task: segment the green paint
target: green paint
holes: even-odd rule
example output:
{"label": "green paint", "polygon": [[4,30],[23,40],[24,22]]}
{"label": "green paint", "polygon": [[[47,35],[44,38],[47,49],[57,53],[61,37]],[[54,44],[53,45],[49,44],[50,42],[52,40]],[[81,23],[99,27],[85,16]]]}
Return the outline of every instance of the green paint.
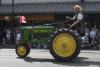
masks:
{"label": "green paint", "polygon": [[29,26],[22,26],[21,29],[21,38],[20,42],[23,43],[28,43],[41,44],[47,44],[49,39],[49,37],[54,31],[54,27],[52,26],[33,26],[35,27]]}

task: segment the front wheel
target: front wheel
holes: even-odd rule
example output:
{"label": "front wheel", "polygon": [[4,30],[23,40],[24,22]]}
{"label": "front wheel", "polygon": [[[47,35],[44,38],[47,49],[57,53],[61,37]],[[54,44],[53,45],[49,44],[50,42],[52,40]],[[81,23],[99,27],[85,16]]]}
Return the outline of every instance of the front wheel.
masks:
{"label": "front wheel", "polygon": [[16,54],[20,57],[26,57],[30,52],[30,47],[26,44],[20,44],[22,45],[17,45],[16,48]]}
{"label": "front wheel", "polygon": [[61,29],[57,31],[55,31],[55,32],[52,36],[51,34],[50,41],[50,52],[52,56],[56,59],[60,61],[70,61],[77,57],[80,52],[81,45],[81,41],[79,37],[69,30],[65,29]]}

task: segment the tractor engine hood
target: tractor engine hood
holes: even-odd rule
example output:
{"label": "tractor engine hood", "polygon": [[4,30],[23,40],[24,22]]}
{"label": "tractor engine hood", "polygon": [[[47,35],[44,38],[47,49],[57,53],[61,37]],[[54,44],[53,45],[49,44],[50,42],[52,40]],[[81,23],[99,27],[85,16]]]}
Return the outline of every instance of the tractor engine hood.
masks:
{"label": "tractor engine hood", "polygon": [[24,32],[37,33],[53,33],[54,31],[54,26],[33,26],[35,27],[29,26],[22,26],[21,28],[21,32],[24,31]]}

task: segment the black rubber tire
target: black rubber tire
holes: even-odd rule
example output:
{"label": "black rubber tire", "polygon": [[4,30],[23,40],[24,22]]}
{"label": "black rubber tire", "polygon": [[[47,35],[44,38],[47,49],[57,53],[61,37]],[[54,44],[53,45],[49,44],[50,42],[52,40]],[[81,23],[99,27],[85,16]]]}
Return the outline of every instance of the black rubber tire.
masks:
{"label": "black rubber tire", "polygon": [[[50,36],[50,42],[49,49],[51,54],[56,60],[61,61],[71,61],[79,55],[81,48],[81,40],[79,36],[73,33],[73,32],[68,29],[60,29],[56,31]],[[63,34],[61,33],[66,33],[71,35],[73,38],[74,36],[74,38],[76,42],[76,48],[74,52],[71,56],[66,57],[62,57],[56,54],[53,48],[53,41],[56,36],[60,34]]]}
{"label": "black rubber tire", "polygon": [[[30,52],[30,47],[26,44],[20,44],[22,45],[18,45],[16,46],[16,50],[15,50],[17,55],[22,58],[27,56]],[[17,50],[19,46],[24,46],[26,49],[26,54],[24,55],[23,56],[18,54]]]}

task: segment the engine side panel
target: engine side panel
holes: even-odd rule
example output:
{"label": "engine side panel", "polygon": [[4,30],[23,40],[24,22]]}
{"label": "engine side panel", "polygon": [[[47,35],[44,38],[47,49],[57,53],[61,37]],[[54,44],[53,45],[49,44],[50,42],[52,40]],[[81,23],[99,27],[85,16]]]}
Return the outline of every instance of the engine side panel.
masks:
{"label": "engine side panel", "polygon": [[36,43],[34,44],[39,43],[41,44],[48,43],[49,37],[54,31],[54,27],[52,26],[37,26],[31,27],[33,26],[29,26],[25,27],[21,27],[21,38],[20,42],[23,43]]}

